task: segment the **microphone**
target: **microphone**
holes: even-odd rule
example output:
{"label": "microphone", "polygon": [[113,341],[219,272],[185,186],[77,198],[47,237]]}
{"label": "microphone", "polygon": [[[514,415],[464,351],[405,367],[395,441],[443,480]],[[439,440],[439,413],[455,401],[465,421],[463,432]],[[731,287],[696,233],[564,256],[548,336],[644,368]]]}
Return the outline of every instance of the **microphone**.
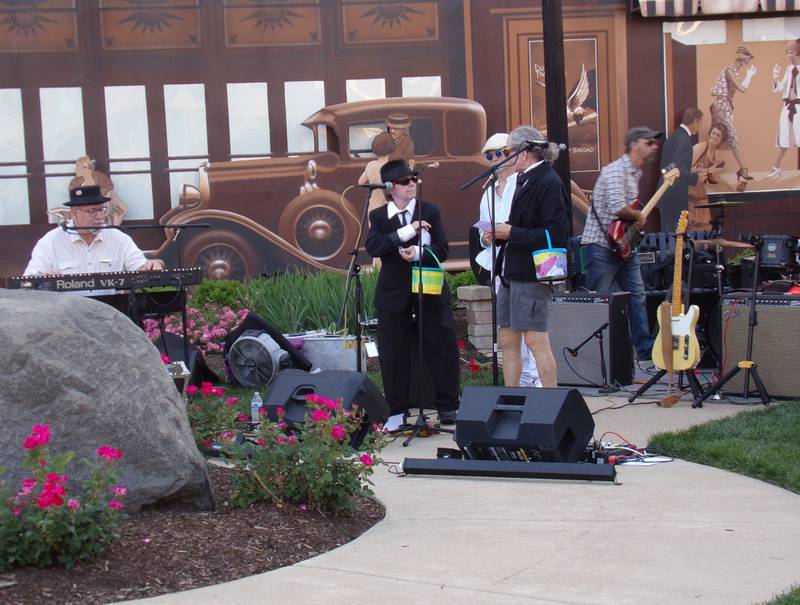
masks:
{"label": "microphone", "polygon": [[364,188],[368,188],[371,190],[381,189],[380,190],[392,191],[395,185],[391,182],[384,182],[386,183],[374,184],[359,184],[356,186]]}
{"label": "microphone", "polygon": [[578,353],[577,349],[569,348],[567,346],[566,351],[573,357],[577,357]]}
{"label": "microphone", "polygon": [[[531,141],[527,141],[524,145],[524,149],[529,150],[535,148],[544,148],[549,146],[550,142],[546,140],[535,140]],[[556,144],[560,152],[567,149],[567,147],[564,143]]]}

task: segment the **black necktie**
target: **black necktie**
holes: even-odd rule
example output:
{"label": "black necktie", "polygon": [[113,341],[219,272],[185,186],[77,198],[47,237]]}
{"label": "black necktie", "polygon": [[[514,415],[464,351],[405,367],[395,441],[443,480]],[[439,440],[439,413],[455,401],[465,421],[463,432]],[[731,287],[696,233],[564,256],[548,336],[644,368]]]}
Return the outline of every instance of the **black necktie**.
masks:
{"label": "black necktie", "polygon": [[406,226],[407,222],[406,218],[407,212],[408,211],[404,210],[399,213],[399,215],[401,226]]}

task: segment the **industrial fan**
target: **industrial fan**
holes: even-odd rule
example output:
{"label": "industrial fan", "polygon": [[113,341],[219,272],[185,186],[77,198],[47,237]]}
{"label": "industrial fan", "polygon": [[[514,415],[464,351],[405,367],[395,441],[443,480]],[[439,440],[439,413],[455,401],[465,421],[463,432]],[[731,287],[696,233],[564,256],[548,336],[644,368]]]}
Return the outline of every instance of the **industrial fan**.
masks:
{"label": "industrial fan", "polygon": [[248,330],[243,333],[233,344],[229,350],[227,360],[232,376],[239,384],[250,387],[270,384],[279,371],[291,367],[291,359],[288,353],[283,350],[265,331]]}

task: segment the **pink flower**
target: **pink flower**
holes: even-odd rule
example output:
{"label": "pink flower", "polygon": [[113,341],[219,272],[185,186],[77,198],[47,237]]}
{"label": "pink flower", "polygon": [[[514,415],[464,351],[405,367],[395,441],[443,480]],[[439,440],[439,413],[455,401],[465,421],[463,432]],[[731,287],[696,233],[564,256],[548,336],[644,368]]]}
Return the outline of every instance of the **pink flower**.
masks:
{"label": "pink flower", "polygon": [[224,440],[232,440],[234,439],[234,435],[233,431],[227,430],[220,433],[220,438]]}
{"label": "pink flower", "polygon": [[262,438],[259,438],[257,441],[258,445],[260,446],[264,446],[266,445],[266,441]]}
{"label": "pink flower", "polygon": [[76,499],[69,499],[67,503],[67,508],[71,510],[74,510],[79,508],[80,506],[80,502]]}
{"label": "pink flower", "polygon": [[283,421],[282,421],[278,423],[278,427],[282,430],[286,429],[287,425],[287,423]]}
{"label": "pink flower", "polygon": [[330,419],[330,413],[323,409],[316,409],[312,414],[312,421],[318,422]]}
{"label": "pink flower", "polygon": [[378,433],[382,431],[382,427],[381,425],[377,423],[373,423],[371,429],[372,427],[372,431]]}
{"label": "pink flower", "polygon": [[346,437],[346,433],[344,427],[340,424],[338,424],[332,428],[330,434],[332,438],[338,440],[342,440]]}
{"label": "pink flower", "polygon": [[113,510],[120,510],[123,508],[123,504],[121,502],[111,499],[108,503],[108,507]]}
{"label": "pink flower", "polygon": [[20,516],[24,507],[20,504],[19,504],[14,507],[12,512],[15,517],[16,517]]}
{"label": "pink flower", "polygon": [[[259,410],[259,415],[261,416],[265,416],[267,413],[267,411],[266,407],[261,407]],[[280,410],[282,410],[282,408],[277,408]]]}
{"label": "pink flower", "polygon": [[161,359],[164,364],[168,364],[170,363],[170,359],[167,355],[163,355],[162,353],[161,358]]}
{"label": "pink flower", "polygon": [[478,364],[477,363],[474,357],[472,357],[469,361],[469,367],[472,374],[476,374],[480,373],[481,369],[480,365]]}
{"label": "pink flower", "polygon": [[213,441],[209,438],[207,438],[203,440],[203,447],[207,448],[211,448],[213,444]]}
{"label": "pink flower", "polygon": [[102,446],[97,449],[97,455],[109,461],[123,457],[123,451],[114,448],[109,446]]}
{"label": "pink flower", "polygon": [[48,473],[46,476],[46,481],[49,483],[62,483],[60,484],[66,483],[68,478],[66,474],[61,475],[54,473]]}
{"label": "pink flower", "polygon": [[213,396],[214,395],[220,397],[224,396],[224,389],[221,387],[216,387],[212,389]]}
{"label": "pink flower", "polygon": [[63,496],[66,494],[63,485],[56,483],[46,483],[43,488],[39,496],[38,503],[39,508],[46,509],[54,506],[58,507],[64,504]]}
{"label": "pink flower", "polygon": [[36,424],[32,429],[32,433],[23,440],[23,447],[26,449],[33,449],[40,446],[45,445],[49,442],[51,435],[49,429],[49,425],[42,425]]}
{"label": "pink flower", "polygon": [[333,400],[327,399],[324,403],[328,408],[328,409],[332,410],[336,409],[337,405],[337,402]]}
{"label": "pink flower", "polygon": [[458,340],[457,346],[459,350],[461,350],[465,349],[465,344],[464,340]]}
{"label": "pink flower", "polygon": [[214,388],[212,384],[208,382],[202,382],[201,384],[200,391],[202,394],[206,396],[211,395],[214,390]]}
{"label": "pink flower", "polygon": [[282,406],[278,406],[276,409],[276,413],[279,417],[284,415],[285,411],[283,407]]}
{"label": "pink flower", "polygon": [[235,406],[239,401],[238,397],[232,396],[228,397],[225,401],[225,405],[229,407]]}
{"label": "pink flower", "polygon": [[246,414],[240,412],[235,419],[240,422],[246,422],[250,419],[249,418]]}
{"label": "pink flower", "polygon": [[115,485],[111,487],[112,494],[116,497],[123,497],[127,495],[128,489],[125,485]]}
{"label": "pink flower", "polygon": [[362,464],[368,467],[373,466],[374,462],[373,458],[368,454],[362,454],[360,457]]}
{"label": "pink flower", "polygon": [[23,479],[21,487],[20,495],[26,495],[32,493],[32,492],[37,484],[37,479],[33,478],[27,478]]}
{"label": "pink flower", "polygon": [[199,388],[195,385],[190,385],[185,388],[185,393],[188,395],[193,395],[199,392]]}

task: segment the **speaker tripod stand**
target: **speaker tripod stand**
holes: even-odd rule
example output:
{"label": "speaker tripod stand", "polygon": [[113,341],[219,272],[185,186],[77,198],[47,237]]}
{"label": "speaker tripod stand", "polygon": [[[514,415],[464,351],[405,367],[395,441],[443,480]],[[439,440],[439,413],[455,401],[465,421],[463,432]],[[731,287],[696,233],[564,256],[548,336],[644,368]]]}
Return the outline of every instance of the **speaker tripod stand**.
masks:
{"label": "speaker tripod stand", "polygon": [[710,386],[697,397],[692,404],[693,408],[703,407],[703,402],[716,393],[720,393],[723,386],[737,375],[740,371],[745,370],[742,398],[747,399],[750,395],[750,377],[752,376],[759,398],[765,407],[770,401],[770,397],[764,384],[759,375],[756,363],[752,361],[752,354],[754,329],[757,324],[757,316],[756,303],[758,288],[758,275],[760,267],[763,243],[763,237],[756,235],[749,237],[749,242],[755,249],[755,261],[753,273],[753,282],[749,310],[748,331],[746,353],[746,358],[738,363],[715,383]]}

